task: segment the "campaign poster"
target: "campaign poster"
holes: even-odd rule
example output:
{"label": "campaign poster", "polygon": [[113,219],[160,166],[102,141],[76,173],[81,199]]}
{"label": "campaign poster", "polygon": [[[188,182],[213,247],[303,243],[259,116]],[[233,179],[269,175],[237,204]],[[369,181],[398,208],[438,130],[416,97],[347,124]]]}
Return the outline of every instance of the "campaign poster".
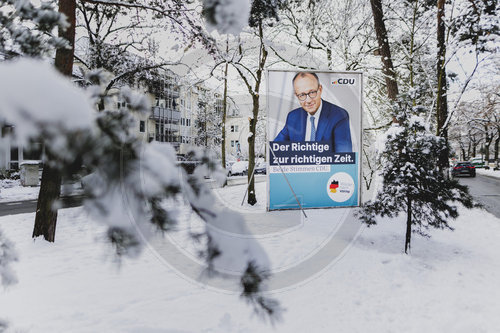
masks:
{"label": "campaign poster", "polygon": [[268,156],[268,210],[297,209],[359,206],[361,200],[360,171],[362,144],[362,99],[363,75],[359,72],[307,71],[268,70],[267,118]]}

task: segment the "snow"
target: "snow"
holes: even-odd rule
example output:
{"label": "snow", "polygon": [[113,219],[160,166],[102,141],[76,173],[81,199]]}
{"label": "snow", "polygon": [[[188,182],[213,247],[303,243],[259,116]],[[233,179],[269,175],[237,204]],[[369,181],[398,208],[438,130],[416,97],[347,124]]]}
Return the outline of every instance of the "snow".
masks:
{"label": "snow", "polygon": [[15,180],[5,179],[0,181],[0,202],[8,202],[26,200],[33,200],[38,198],[39,186],[35,187],[24,187],[20,185],[20,180]]}
{"label": "snow", "polygon": [[21,165],[19,166],[26,165],[39,165],[40,163],[40,161],[38,160],[25,160],[19,164]]}
{"label": "snow", "polygon": [[[17,283],[17,278],[15,272],[11,268],[11,263],[18,260],[17,254],[13,244],[7,239],[0,230],[0,281],[3,286],[7,286],[12,284]],[[1,319],[0,322],[1,325]]]}
{"label": "snow", "polygon": [[[6,237],[15,243],[19,261],[11,264],[20,282],[0,290],[0,318],[9,321],[12,331],[47,332],[224,332],[459,332],[496,332],[500,324],[499,251],[500,220],[485,211],[460,209],[460,218],[450,223],[456,231],[434,230],[430,239],[413,235],[411,255],[403,255],[404,229],[403,217],[392,221],[380,221],[377,226],[362,229],[362,233],[333,264],[309,279],[271,295],[279,300],[285,309],[283,320],[274,327],[261,321],[239,297],[237,293],[205,285],[183,275],[158,257],[153,248],[143,251],[134,259],[125,259],[118,265],[111,249],[105,241],[106,226],[96,223],[79,208],[60,210],[55,243],[51,244],[38,239],[34,243],[31,237],[34,213],[0,217],[0,225]],[[287,232],[272,232],[270,224],[290,222],[290,216],[300,216],[300,211],[265,213],[265,183],[257,183],[258,208],[240,204],[247,186],[242,185],[219,189],[213,194],[225,206],[244,214],[248,227],[267,254],[274,271],[296,265],[321,245],[326,233],[336,229],[334,225],[344,210],[308,210],[309,219],[288,224]],[[192,215],[184,211],[185,218],[176,232],[168,235],[181,244],[190,224],[197,225]],[[194,250],[188,243],[185,251]]]}
{"label": "snow", "polygon": [[213,19],[215,20],[215,25],[206,23],[210,30],[216,29],[220,34],[229,34],[238,35],[248,24],[250,14],[251,2],[250,0],[204,0],[204,8],[210,8],[214,7],[215,11]]}
{"label": "snow", "polygon": [[408,126],[410,127],[414,127],[417,126],[425,128],[427,131],[429,126],[423,118],[419,116],[412,115],[409,120],[408,122]]}
{"label": "snow", "polygon": [[375,144],[375,148],[377,152],[381,152],[385,150],[385,147],[388,139],[396,137],[401,134],[404,130],[405,129],[397,124],[392,124],[392,126],[388,128],[384,135],[381,135],[377,136],[376,142]]}
{"label": "snow", "polygon": [[240,174],[247,170],[248,168],[248,161],[238,161],[231,165],[230,170],[232,174]]}
{"label": "snow", "polygon": [[[14,180],[9,179],[0,180],[0,203],[9,202],[20,201],[33,200],[37,200],[40,189],[40,186],[26,186],[28,187],[21,186],[20,179]],[[73,183],[69,183],[61,185],[61,194],[65,196],[68,195],[75,195],[82,194],[83,192],[80,182]]]}
{"label": "snow", "polygon": [[93,108],[83,90],[79,89],[55,70],[50,64],[40,61],[29,59],[14,60],[0,63],[0,106],[1,114],[0,119],[16,126],[16,139],[22,143],[27,142],[30,137],[36,137],[44,130],[58,132],[62,129],[69,131],[75,131],[89,128],[94,114]]}
{"label": "snow", "polygon": [[476,173],[482,175],[483,175],[500,179],[500,171],[498,170],[495,171],[491,166],[489,170],[485,170],[484,168],[476,168]]}
{"label": "snow", "polygon": [[145,146],[143,152],[141,160],[141,169],[142,187],[143,191],[147,191],[150,196],[157,195],[161,195],[161,191],[168,186],[179,186],[179,179],[177,173],[173,172],[165,172],[165,170],[175,170],[176,155],[175,150],[171,145],[167,145],[156,142],[150,144]]}

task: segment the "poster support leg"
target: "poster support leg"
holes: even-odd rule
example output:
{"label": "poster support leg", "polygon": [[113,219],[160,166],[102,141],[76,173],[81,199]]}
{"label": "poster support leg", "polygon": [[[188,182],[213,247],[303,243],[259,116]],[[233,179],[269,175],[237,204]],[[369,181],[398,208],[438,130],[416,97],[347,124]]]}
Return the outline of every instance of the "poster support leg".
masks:
{"label": "poster support leg", "polygon": [[[286,175],[283,170],[281,165],[278,160],[278,165],[282,174],[284,177],[288,185],[298,204],[305,218],[307,218],[307,216],[303,208],[294,191]],[[267,144],[274,158],[277,160],[273,150],[271,148],[269,142]]]}
{"label": "poster support leg", "polygon": [[[250,186],[250,182],[249,182],[246,189],[243,199],[241,203],[241,206],[243,206],[248,190],[249,186]],[[250,181],[254,178],[255,168],[254,166],[254,169],[250,178]]]}

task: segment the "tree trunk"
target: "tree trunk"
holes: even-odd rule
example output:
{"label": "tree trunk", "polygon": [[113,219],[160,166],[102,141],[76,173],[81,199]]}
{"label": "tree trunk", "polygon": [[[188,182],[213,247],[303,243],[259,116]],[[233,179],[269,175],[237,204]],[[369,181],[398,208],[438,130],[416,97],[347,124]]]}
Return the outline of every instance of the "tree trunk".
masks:
{"label": "tree trunk", "polygon": [[[226,152],[225,148],[226,142],[226,130],[225,125],[226,127],[227,105],[227,87],[228,67],[229,63],[226,61],[225,65],[224,78],[224,83],[223,104],[222,127],[222,142],[221,147],[222,163],[222,167],[226,169]],[[228,52],[228,40],[226,40],[226,55]]]}
{"label": "tree trunk", "polygon": [[490,134],[489,130],[488,125],[485,125],[485,147],[485,156],[484,160],[487,166],[488,162],[489,164],[490,152],[490,148],[491,144],[493,141],[494,135],[492,134]]}
{"label": "tree trunk", "polygon": [[[414,64],[413,66],[414,61],[415,41],[415,37],[416,23],[418,11],[418,1],[414,1],[413,13],[412,18],[411,38],[410,45],[410,57],[409,61],[410,81],[410,85],[412,89],[415,87],[414,80]],[[412,104],[414,108],[417,104],[416,98],[412,98]]]}
{"label": "tree trunk", "polygon": [[445,0],[437,0],[437,40],[438,44],[437,63],[437,100],[436,104],[437,108],[436,112],[437,124],[437,135],[441,136],[445,141],[445,149],[440,153],[438,164],[441,170],[446,170],[449,166],[449,162],[448,158],[449,154],[447,121],[448,116],[447,97],[447,83],[445,62],[446,60],[445,22],[444,18],[445,14]]}
{"label": "tree trunk", "polygon": [[326,50],[327,56],[328,69],[332,70],[333,68],[332,52],[330,47],[329,46]]}
{"label": "tree trunk", "polygon": [[68,22],[71,25],[65,30],[59,28],[59,37],[62,37],[67,40],[70,44],[71,48],[67,49],[60,48],[56,50],[55,66],[62,74],[71,77],[72,73],[74,57],[75,26],[76,20],[76,0],[59,0],[59,12],[64,14],[67,18]]}
{"label": "tree trunk", "polygon": [[382,62],[383,66],[382,71],[384,73],[388,96],[392,102],[396,100],[398,93],[398,87],[396,79],[396,74],[394,70],[388,39],[387,31],[385,25],[382,6],[381,0],[370,0],[374,20],[374,24]]}
{"label": "tree trunk", "polygon": [[498,166],[499,160],[498,162],[499,154],[499,149],[500,137],[500,133],[497,133],[497,137],[494,144],[494,157],[496,165]]}
{"label": "tree trunk", "polygon": [[407,214],[406,229],[405,248],[405,253],[408,254],[409,249],[410,251],[411,236],[412,226],[411,228],[412,222],[412,202],[410,197],[408,197],[407,200]]}
{"label": "tree trunk", "polygon": [[[54,202],[60,197],[61,175],[58,169],[50,167],[48,161],[45,161],[42,176],[34,228],[32,236],[34,238],[42,235],[46,241],[54,242],[57,219],[57,209],[54,209]],[[59,29],[59,36],[65,38],[71,45],[71,49],[56,49],[55,67],[65,76],[71,77],[72,75],[74,52],[76,9],[76,4],[75,0],[59,0],[59,12],[65,15],[70,25],[66,30]]]}
{"label": "tree trunk", "polygon": [[[248,189],[248,201],[247,201],[250,205],[254,205],[257,201],[255,191],[255,182],[254,178],[253,171],[255,167],[255,140],[256,118],[249,118],[249,131],[254,134],[248,136],[249,151],[248,176],[247,174],[249,184]],[[258,96],[253,95],[253,114],[256,114],[255,108],[257,108],[257,115],[258,113],[259,104],[258,100]]]}
{"label": "tree trunk", "polygon": [[207,106],[205,106],[204,111],[204,146],[206,148],[208,148],[208,123],[207,110]]}
{"label": "tree trunk", "polygon": [[252,107],[253,119],[249,120],[250,133],[253,134],[248,137],[249,151],[249,156],[248,179],[249,183],[248,190],[248,198],[247,202],[251,205],[254,205],[257,201],[255,191],[255,183],[253,175],[253,171],[255,166],[255,142],[259,108],[260,85],[262,81],[262,76],[268,53],[265,48],[263,38],[264,38],[262,24],[260,21],[259,26],[259,30],[260,46],[261,50],[259,60],[259,66],[256,72],[255,79],[256,77],[255,87],[252,94],[253,109]]}
{"label": "tree trunk", "polygon": [[61,175],[59,170],[50,167],[46,164],[43,168],[41,185],[38,199],[35,223],[32,237],[35,238],[42,235],[46,241],[55,242],[55,236],[57,217],[57,209],[54,209],[54,202],[59,198],[61,183]]}

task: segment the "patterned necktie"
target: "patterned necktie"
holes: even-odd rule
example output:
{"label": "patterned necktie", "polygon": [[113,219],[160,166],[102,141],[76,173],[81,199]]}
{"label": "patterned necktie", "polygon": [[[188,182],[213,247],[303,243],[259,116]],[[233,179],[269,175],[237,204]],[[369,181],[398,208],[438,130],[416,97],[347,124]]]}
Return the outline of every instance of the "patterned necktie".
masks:
{"label": "patterned necktie", "polygon": [[315,141],[316,131],[315,124],[314,119],[315,121],[315,117],[313,116],[311,116],[310,119],[311,124],[311,128],[310,141]]}

